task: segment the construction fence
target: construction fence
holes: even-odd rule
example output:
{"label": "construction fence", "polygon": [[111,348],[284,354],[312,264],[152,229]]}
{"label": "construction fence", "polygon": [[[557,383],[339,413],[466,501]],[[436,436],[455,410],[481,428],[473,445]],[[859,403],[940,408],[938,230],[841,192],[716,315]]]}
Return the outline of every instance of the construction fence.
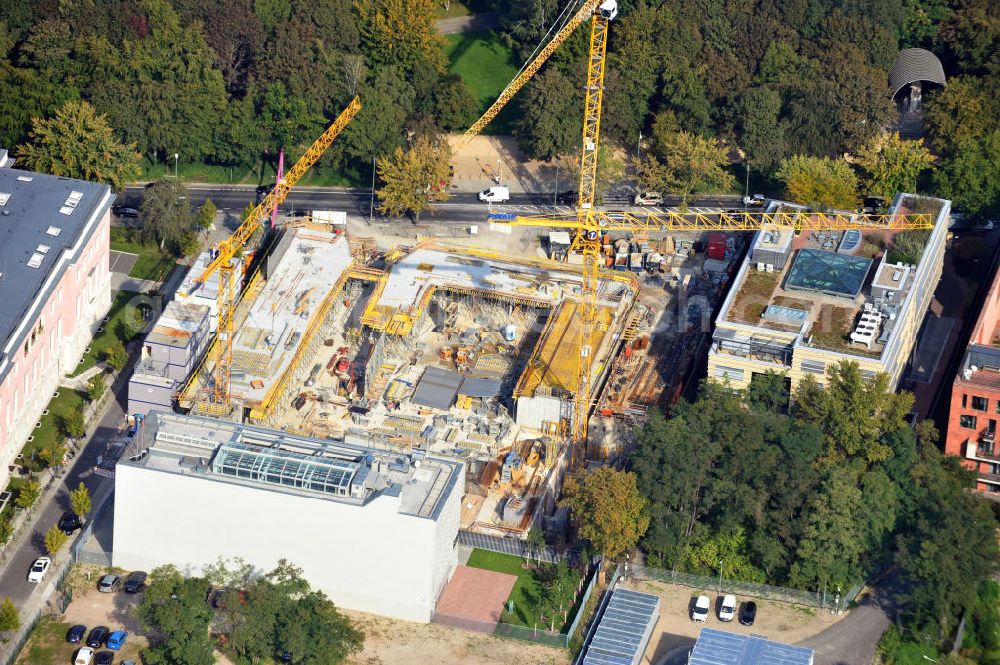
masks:
{"label": "construction fence", "polygon": [[714,590],[720,594],[727,593],[839,611],[845,610],[848,604],[856,599],[864,587],[864,582],[858,582],[842,593],[837,589],[810,591],[769,585],[723,578],[705,576],[649,567],[641,565],[631,565],[629,569],[631,577],[637,580],[659,581],[686,586],[701,590]]}
{"label": "construction fence", "polygon": [[546,645],[552,647],[568,649],[573,638],[582,626],[587,605],[598,583],[600,569],[603,565],[603,560],[595,560],[588,570],[585,585],[574,603],[572,618],[564,632],[546,630],[546,626],[537,626],[531,627],[501,622],[487,622],[435,612],[432,616],[432,623],[451,626],[471,631]]}
{"label": "construction fence", "polygon": [[576,544],[566,549],[562,550],[550,546],[534,547],[524,540],[517,538],[507,538],[464,530],[459,530],[457,544],[468,547],[492,551],[528,559],[533,559],[549,563],[556,563],[563,560],[576,564],[582,549],[582,544]]}

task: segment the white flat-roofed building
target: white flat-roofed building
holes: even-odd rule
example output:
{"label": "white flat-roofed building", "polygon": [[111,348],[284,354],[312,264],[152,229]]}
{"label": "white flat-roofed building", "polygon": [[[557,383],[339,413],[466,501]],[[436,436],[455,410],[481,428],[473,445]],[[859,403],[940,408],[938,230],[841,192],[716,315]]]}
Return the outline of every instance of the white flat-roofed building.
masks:
{"label": "white flat-roofed building", "polygon": [[119,461],[115,475],[113,564],[122,568],[149,570],[164,564],[174,564],[185,574],[198,574],[221,558],[240,557],[261,573],[273,569],[282,558],[301,568],[306,579],[342,607],[420,622],[429,622],[439,593],[454,571],[464,469],[461,462],[416,455],[409,456],[336,441],[312,439],[273,430],[178,414],[152,413],[142,428],[130,459]]}

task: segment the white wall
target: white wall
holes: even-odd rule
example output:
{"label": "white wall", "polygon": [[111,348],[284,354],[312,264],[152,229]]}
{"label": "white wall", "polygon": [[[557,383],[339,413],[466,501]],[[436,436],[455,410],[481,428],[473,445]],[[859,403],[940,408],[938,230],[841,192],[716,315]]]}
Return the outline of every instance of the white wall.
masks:
{"label": "white wall", "polygon": [[438,593],[456,566],[455,542],[459,521],[461,487],[454,487],[437,521],[397,513],[399,498],[383,495],[360,507],[326,499],[297,496],[259,486],[246,486],[202,476],[181,475],[122,463],[116,470],[113,543],[113,564],[128,569],[148,570],[172,562],[185,574],[200,574],[204,566],[225,558],[241,557],[262,572],[270,571],[282,557],[299,567],[312,586],[325,592],[336,604],[348,608],[420,622],[430,621]]}

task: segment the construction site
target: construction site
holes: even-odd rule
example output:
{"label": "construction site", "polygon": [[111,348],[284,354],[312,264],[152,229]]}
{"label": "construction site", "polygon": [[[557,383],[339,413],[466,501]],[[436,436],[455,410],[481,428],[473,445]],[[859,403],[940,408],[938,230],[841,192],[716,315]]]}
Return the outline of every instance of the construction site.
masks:
{"label": "construction site", "polygon": [[[351,442],[405,453],[421,451],[466,462],[466,484],[462,510],[462,528],[495,533],[525,533],[537,518],[552,514],[561,480],[568,463],[580,342],[581,257],[539,234],[537,248],[561,260],[479,248],[470,241],[381,248],[375,239],[356,237],[340,227],[317,222],[315,218],[287,220],[257,273],[251,274],[234,311],[229,391],[233,408],[225,417],[298,434]],[[698,325],[678,326],[676,312],[692,299],[712,306],[728,281],[728,267],[737,254],[734,240],[714,260],[706,255],[707,242],[665,235],[659,240],[624,243],[643,256],[639,270],[609,270],[601,274],[597,291],[598,314],[590,342],[590,368],[597,387],[586,457],[591,463],[606,463],[627,450],[633,429],[654,408],[676,398],[708,333]],[[176,397],[177,407],[203,414],[215,381],[217,354],[210,350]],[[617,238],[605,237],[602,250],[612,263]],[[494,245],[506,236],[491,234]]]}

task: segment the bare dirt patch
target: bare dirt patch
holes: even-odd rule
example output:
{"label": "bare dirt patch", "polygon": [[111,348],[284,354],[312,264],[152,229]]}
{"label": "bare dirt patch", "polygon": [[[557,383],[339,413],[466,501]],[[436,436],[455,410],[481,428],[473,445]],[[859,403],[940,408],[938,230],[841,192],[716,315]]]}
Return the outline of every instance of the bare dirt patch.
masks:
{"label": "bare dirt patch", "polygon": [[366,634],[363,651],[349,660],[347,665],[394,665],[406,663],[433,663],[437,665],[569,665],[570,652],[540,645],[496,637],[435,624],[420,624],[347,610],[342,610]]}
{"label": "bare dirt patch", "polygon": [[[717,617],[719,594],[709,590],[700,591],[686,586],[666,584],[661,582],[630,580],[624,587],[634,590],[658,595],[661,600],[659,620],[655,627],[644,656],[643,663],[657,663],[664,655],[677,648],[690,645],[704,627],[712,627],[736,633],[766,635],[769,639],[790,644],[794,644],[814,635],[842,619],[846,614],[839,617],[825,610],[780,602],[737,596],[739,604],[747,600],[754,600],[758,607],[755,624],[749,627],[741,625],[737,621],[721,622]],[[706,623],[702,624],[691,621],[690,610],[694,598],[702,594],[707,595],[712,601],[712,611]]]}

